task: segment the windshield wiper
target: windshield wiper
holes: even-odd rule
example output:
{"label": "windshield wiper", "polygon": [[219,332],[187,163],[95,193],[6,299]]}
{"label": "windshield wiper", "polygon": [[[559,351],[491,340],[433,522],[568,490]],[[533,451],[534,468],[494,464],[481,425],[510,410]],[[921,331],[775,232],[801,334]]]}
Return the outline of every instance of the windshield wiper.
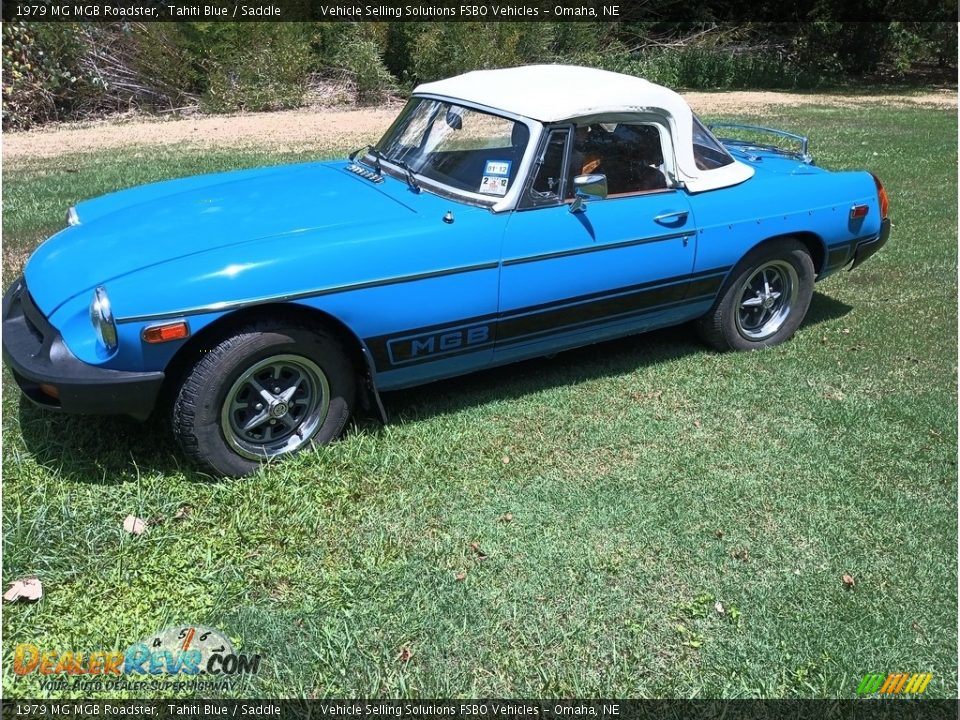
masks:
{"label": "windshield wiper", "polygon": [[[374,159],[373,167],[378,175],[382,176],[382,169],[380,161],[386,159],[384,155],[372,145],[367,145],[350,154],[349,159],[353,162],[362,152],[364,155],[368,152]],[[363,158],[361,158],[361,162],[363,162]]]}
{"label": "windshield wiper", "polygon": [[415,177],[414,173],[406,161],[388,158],[384,158],[386,159],[404,170],[408,184],[413,191],[418,194],[422,191]]}

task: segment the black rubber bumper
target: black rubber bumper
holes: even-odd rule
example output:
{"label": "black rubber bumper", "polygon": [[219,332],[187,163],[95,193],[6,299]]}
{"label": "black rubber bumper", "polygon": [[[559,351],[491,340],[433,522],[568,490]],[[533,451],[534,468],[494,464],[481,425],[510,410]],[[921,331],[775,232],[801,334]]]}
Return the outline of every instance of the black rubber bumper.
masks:
{"label": "black rubber bumper", "polygon": [[[2,351],[3,359],[25,396],[42,407],[80,414],[126,415],[145,420],[153,409],[164,378],[163,372],[126,372],[92,366],[77,359],[65,345],[59,332],[49,323],[33,302],[22,280],[18,279],[4,295],[2,309]],[[52,386],[57,392],[52,394],[40,386]]]}
{"label": "black rubber bumper", "polygon": [[891,226],[889,217],[882,220],[880,233],[877,238],[859,243],[854,250],[853,261],[850,267],[851,271],[877,252],[885,245],[889,238],[890,230]]}

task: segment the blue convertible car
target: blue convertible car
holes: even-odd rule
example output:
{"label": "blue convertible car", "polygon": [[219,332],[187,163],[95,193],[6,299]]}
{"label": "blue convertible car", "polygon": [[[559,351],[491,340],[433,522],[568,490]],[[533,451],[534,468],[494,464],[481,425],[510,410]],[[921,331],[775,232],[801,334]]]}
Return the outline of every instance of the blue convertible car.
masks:
{"label": "blue convertible car", "polygon": [[812,164],[802,137],[798,149],[716,138],[675,92],[636,78],[575,66],[534,66],[472,73],[419,86],[380,142],[342,159],[187,178],[138,187],[81,202],[68,212],[68,226],[41,245],[3,300],[3,355],[25,396],[42,406],[73,412],[149,416],[162,396],[170,398],[172,429],[186,453],[224,476],[249,473],[261,462],[336,438],[360,404],[383,414],[378,393],[694,319],[704,339],[721,350],[763,348],[788,340],[805,317],[815,282],[844,267],[855,267],[884,245],[890,230],[885,189],[869,172],[828,172]]}

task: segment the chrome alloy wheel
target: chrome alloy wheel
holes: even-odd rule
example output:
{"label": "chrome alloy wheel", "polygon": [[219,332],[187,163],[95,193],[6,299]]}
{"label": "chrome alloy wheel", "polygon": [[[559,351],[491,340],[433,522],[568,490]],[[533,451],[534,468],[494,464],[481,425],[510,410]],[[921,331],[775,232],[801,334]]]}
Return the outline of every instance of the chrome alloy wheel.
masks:
{"label": "chrome alloy wheel", "polygon": [[330,400],[329,384],[325,375],[319,366],[308,358],[298,355],[284,354],[269,357],[259,361],[240,375],[228,391],[221,412],[221,427],[225,440],[239,455],[259,461],[295,451],[310,440],[327,416]]}
{"label": "chrome alloy wheel", "polygon": [[797,272],[793,265],[783,260],[774,260],[759,267],[744,284],[737,306],[736,317],[736,326],[742,336],[753,341],[761,341],[775,334],[784,324],[791,313],[793,301],[799,286],[799,280]]}

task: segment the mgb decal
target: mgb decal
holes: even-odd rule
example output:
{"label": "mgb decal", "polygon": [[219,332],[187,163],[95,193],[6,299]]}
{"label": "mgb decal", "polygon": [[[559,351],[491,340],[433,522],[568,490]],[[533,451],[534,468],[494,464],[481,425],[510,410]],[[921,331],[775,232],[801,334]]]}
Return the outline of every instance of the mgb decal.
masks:
{"label": "mgb decal", "polygon": [[431,333],[388,340],[387,344],[392,364],[399,364],[431,357],[477,349],[492,344],[493,336],[489,325],[484,324],[457,328],[439,330]]}

